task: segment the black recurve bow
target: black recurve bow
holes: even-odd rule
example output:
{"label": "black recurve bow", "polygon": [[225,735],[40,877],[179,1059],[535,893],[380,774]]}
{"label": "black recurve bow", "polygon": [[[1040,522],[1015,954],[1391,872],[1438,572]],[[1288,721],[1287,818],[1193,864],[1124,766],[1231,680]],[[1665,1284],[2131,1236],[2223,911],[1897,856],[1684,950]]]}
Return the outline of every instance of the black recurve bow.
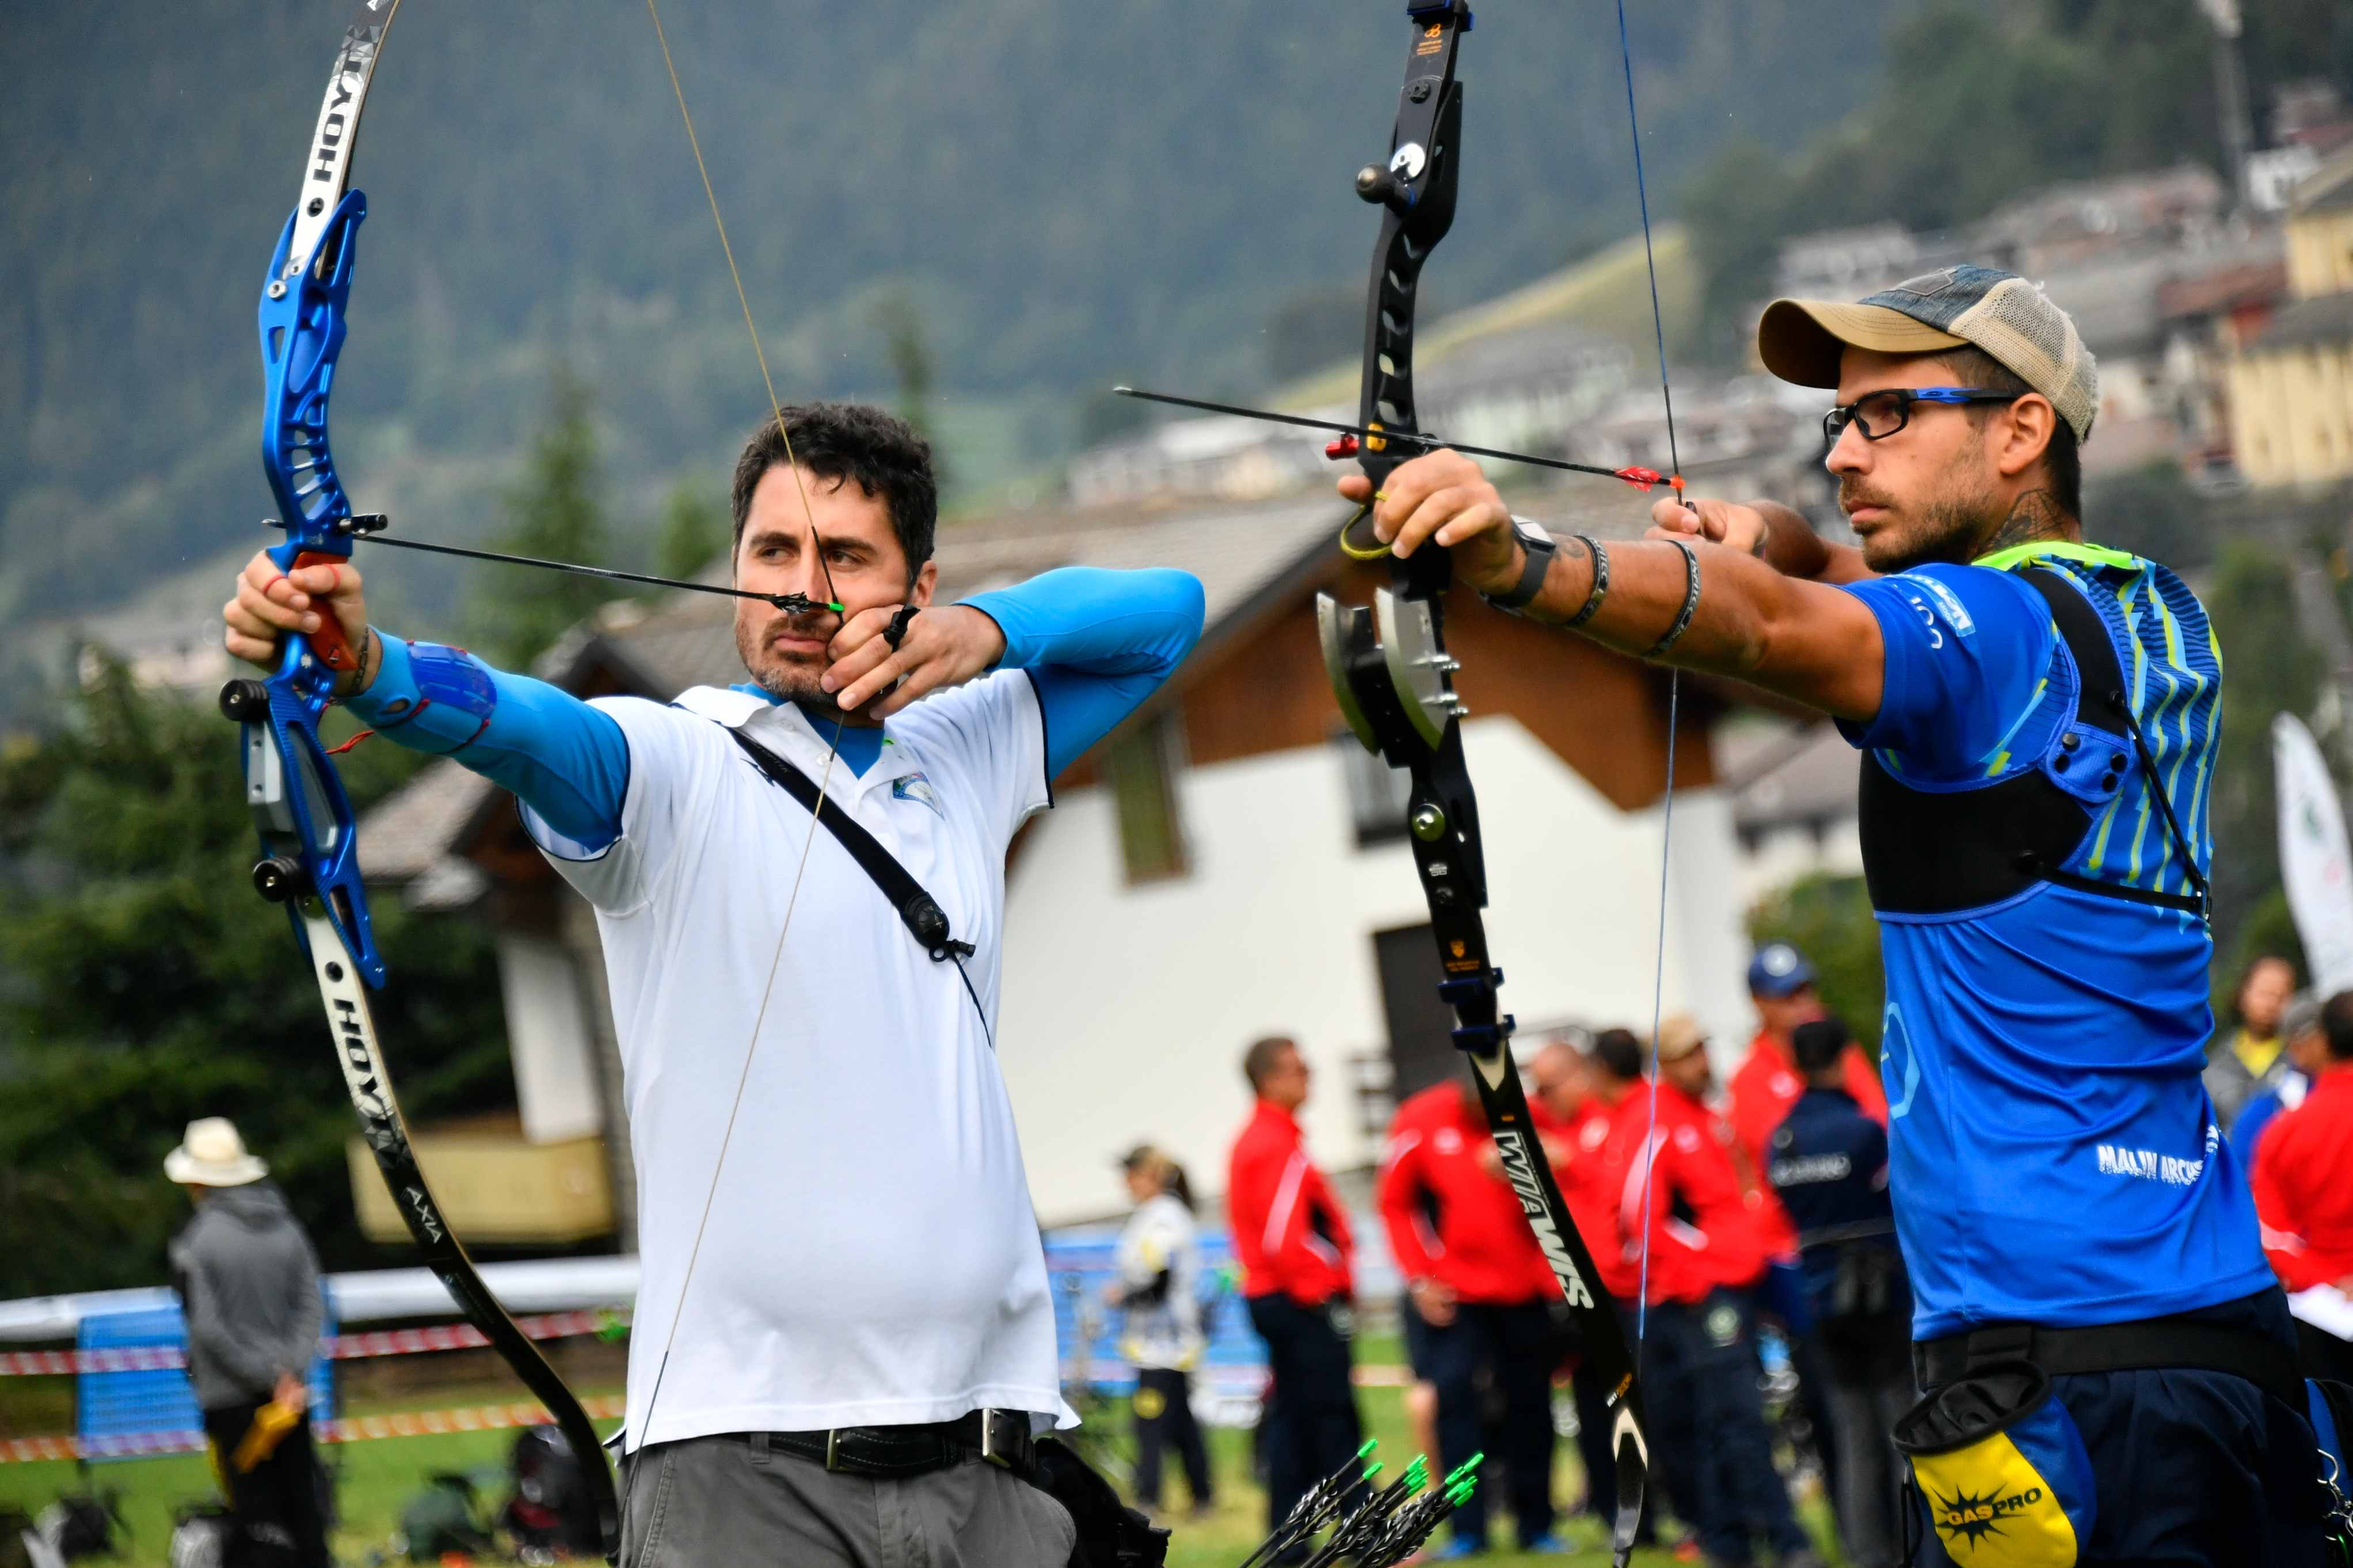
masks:
{"label": "black recurve bow", "polygon": [[[1407,826],[1443,972],[1440,993],[1457,1016],[1453,1041],[1465,1054],[1507,1177],[1582,1336],[1583,1353],[1607,1390],[1619,1488],[1612,1535],[1616,1562],[1624,1568],[1641,1517],[1647,1479],[1648,1446],[1633,1346],[1568,1212],[1538,1136],[1509,1045],[1514,1020],[1499,1006],[1502,973],[1491,963],[1482,914],[1488,897],[1477,804],[1465,763],[1452,673],[1460,667],[1445,651],[1442,612],[1452,573],[1448,551],[1430,544],[1390,563],[1391,580],[1368,606],[1345,606],[1321,594],[1316,606],[1324,657],[1341,712],[1361,742],[1410,778]],[[1412,34],[1388,158],[1356,175],[1357,194],[1384,210],[1366,308],[1358,462],[1377,490],[1398,465],[1420,454],[1412,382],[1417,289],[1425,261],[1452,224],[1458,191],[1463,87],[1454,77],[1457,50],[1472,20],[1468,0],[1408,5]]]}

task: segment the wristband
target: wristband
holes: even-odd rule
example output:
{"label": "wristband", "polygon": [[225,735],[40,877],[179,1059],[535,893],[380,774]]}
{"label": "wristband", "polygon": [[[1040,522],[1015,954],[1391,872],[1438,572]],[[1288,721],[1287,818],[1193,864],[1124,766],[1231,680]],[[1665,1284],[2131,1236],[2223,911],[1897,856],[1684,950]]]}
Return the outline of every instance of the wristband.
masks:
{"label": "wristband", "polygon": [[1575,629],[1583,626],[1598,612],[1609,590],[1610,578],[1609,561],[1605,548],[1592,536],[1581,533],[1574,535],[1588,550],[1593,563],[1593,584],[1588,598],[1577,613],[1563,624],[1565,629]]}
{"label": "wristband", "polygon": [[1654,659],[1668,651],[1689,628],[1699,602],[1701,588],[1701,573],[1694,550],[1680,540],[1670,539],[1665,541],[1682,552],[1686,562],[1687,589],[1685,598],[1676,619],[1667,631],[1642,657]]}
{"label": "wristband", "polygon": [[1534,601],[1542,589],[1551,562],[1557,550],[1557,542],[1538,525],[1528,520],[1514,517],[1514,531],[1524,552],[1524,563],[1519,579],[1512,588],[1501,594],[1481,594],[1491,606],[1510,613],[1518,613]]}

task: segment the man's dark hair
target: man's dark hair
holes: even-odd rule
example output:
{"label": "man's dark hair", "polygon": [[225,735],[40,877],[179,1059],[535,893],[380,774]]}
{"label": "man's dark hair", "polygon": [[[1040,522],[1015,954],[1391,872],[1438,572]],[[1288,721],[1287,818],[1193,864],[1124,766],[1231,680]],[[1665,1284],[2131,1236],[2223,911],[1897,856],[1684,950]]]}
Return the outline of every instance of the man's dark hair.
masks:
{"label": "man's dark hair", "polygon": [[[2070,518],[2082,520],[2082,473],[2080,447],[2073,426],[2054,411],[2052,429],[2042,456],[2053,503]],[[1951,371],[1957,384],[1974,389],[2022,396],[2036,390],[1987,352],[1971,344],[1938,353],[1935,357]],[[1969,405],[1965,411],[1980,427],[2001,405]]]}
{"label": "man's dark hair", "polygon": [[1643,1048],[1640,1039],[1631,1030],[1613,1027],[1600,1031],[1594,1037],[1591,1056],[1612,1079],[1622,1083],[1640,1079],[1643,1069]]}
{"label": "man's dark hair", "polygon": [[1295,1042],[1286,1037],[1269,1037],[1253,1042],[1245,1052],[1242,1067],[1246,1079],[1254,1092],[1261,1090],[1266,1079],[1275,1069],[1284,1050],[1296,1050]]}
{"label": "man's dark hair", "polygon": [[1792,1057],[1799,1071],[1809,1076],[1818,1075],[1838,1065],[1852,1039],[1846,1025],[1834,1015],[1798,1025],[1792,1033]]}
{"label": "man's dark hair", "polygon": [[2339,1061],[2353,1060],[2353,991],[2343,991],[2331,995],[2323,1005],[2321,1012],[2321,1025],[2325,1034],[2330,1058]]}
{"label": "man's dark hair", "polygon": [[733,546],[739,550],[754,493],[769,469],[793,464],[819,480],[849,482],[884,503],[906,561],[910,584],[934,551],[938,501],[930,446],[910,424],[881,409],[858,404],[816,403],[784,406],[781,431],[777,419],[765,420],[749,437],[736,465],[733,485]]}

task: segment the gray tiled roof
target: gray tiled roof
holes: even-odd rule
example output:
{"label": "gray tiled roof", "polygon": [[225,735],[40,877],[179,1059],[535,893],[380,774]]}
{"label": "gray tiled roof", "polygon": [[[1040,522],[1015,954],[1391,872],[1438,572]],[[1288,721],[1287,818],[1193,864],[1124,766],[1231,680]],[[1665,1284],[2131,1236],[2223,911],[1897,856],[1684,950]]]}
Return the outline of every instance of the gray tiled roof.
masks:
{"label": "gray tiled roof", "polygon": [[2283,307],[2248,347],[2251,353],[2353,342],[2353,290],[2293,301]]}

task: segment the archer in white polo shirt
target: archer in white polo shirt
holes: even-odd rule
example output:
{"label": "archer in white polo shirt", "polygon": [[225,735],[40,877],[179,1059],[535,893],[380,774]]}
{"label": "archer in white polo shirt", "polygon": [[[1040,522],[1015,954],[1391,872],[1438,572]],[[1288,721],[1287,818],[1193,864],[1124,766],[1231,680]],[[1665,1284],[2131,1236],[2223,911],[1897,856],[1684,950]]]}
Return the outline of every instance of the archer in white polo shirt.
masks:
{"label": "archer in white polo shirt", "polygon": [[[597,910],[636,1156],[643,1270],[629,1368],[625,1560],[636,1563],[1063,1563],[1071,1547],[1069,1513],[1015,1476],[1030,1464],[1029,1428],[1071,1417],[1060,1400],[1051,1300],[995,1039],[1007,844],[1028,816],[1051,804],[1050,780],[1130,714],[1187,654],[1202,626],[1200,584],[1185,573],[1063,570],[952,606],[932,606],[936,500],[927,447],[908,426],[872,408],[819,405],[787,409],[747,445],[734,480],[735,584],[758,595],[807,595],[808,609],[741,598],[734,633],[751,680],[656,701],[578,699],[449,648],[374,635],[353,569],[248,564],[227,614],[231,653],[267,664],[280,631],[334,613],[363,653],[349,706],[388,738],[456,759],[515,791],[542,851]],[[936,958],[841,838],[812,820],[811,798],[846,816],[945,913],[956,949]]]}

